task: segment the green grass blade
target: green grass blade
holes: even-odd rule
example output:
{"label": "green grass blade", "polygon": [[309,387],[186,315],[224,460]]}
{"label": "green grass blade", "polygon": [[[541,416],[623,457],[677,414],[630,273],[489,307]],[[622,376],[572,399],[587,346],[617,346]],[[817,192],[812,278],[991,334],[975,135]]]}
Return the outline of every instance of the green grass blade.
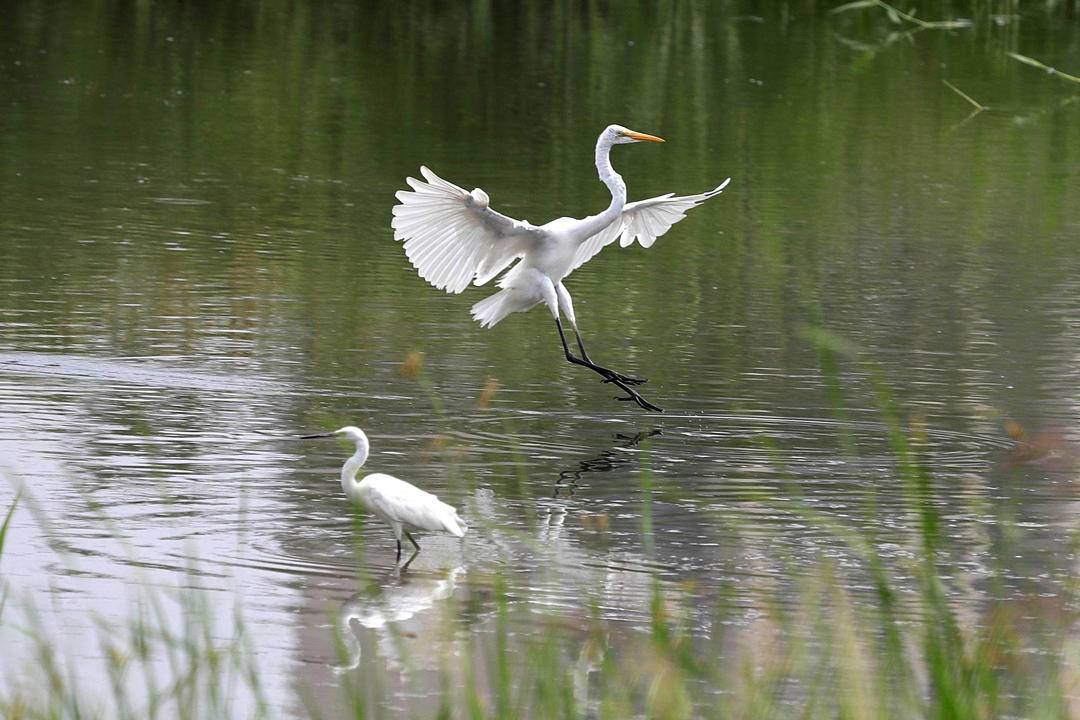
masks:
{"label": "green grass blade", "polygon": [[840,6],[828,10],[829,14],[836,14],[851,10],[877,6],[876,0],[855,0]]}
{"label": "green grass blade", "polygon": [[0,556],[2,556],[3,552],[5,538],[12,518],[20,499],[21,498],[17,495],[7,513],[3,523],[0,527]]}
{"label": "green grass blade", "polygon": [[1048,73],[1062,78],[1071,82],[1080,83],[1080,77],[1068,74],[1049,66],[1034,58],[1010,51],[1006,53],[1014,59],[1030,66],[1043,70]]}
{"label": "green grass blade", "polygon": [[986,107],[965,93],[947,80],[942,79],[942,82],[950,89],[976,108],[976,111],[982,111],[986,109]]}

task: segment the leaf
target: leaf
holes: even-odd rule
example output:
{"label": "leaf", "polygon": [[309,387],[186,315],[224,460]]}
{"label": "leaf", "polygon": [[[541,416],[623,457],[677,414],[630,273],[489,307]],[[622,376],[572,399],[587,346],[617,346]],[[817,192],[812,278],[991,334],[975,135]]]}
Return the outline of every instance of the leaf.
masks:
{"label": "leaf", "polygon": [[886,13],[888,14],[890,21],[898,25],[903,23],[897,11],[893,8],[889,6],[885,6]]}
{"label": "leaf", "polygon": [[876,6],[878,4],[876,0],[855,0],[840,6],[835,7],[828,11],[831,14],[835,14],[855,9],[859,9]]}

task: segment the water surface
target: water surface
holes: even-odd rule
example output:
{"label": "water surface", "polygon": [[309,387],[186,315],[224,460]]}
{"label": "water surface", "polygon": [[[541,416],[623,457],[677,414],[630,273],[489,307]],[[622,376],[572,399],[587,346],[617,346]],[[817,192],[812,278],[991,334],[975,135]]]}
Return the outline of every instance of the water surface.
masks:
{"label": "water surface", "polygon": [[[10,614],[34,608],[44,627],[78,659],[101,660],[98,620],[123,622],[144,587],[199,587],[213,593],[224,629],[239,603],[274,712],[302,713],[300,687],[326,710],[356,678],[382,678],[365,697],[388,715],[433,714],[440,694],[439,659],[495,632],[494,577],[506,584],[518,648],[548,633],[555,617],[572,647],[593,607],[628,638],[646,627],[655,586],[705,642],[713,631],[711,607],[730,589],[747,625],[760,613],[761,589],[794,586],[822,557],[850,570],[848,591],[869,602],[857,560],[836,533],[795,510],[808,510],[873,534],[902,577],[916,524],[897,476],[877,389],[883,379],[914,427],[924,427],[957,602],[976,608],[996,594],[1051,594],[1076,560],[1059,542],[1080,516],[1073,499],[1079,428],[1080,112],[1075,86],[1008,59],[1010,49],[1073,72],[1080,67],[1080,31],[1053,10],[1023,8],[1014,16],[973,16],[973,29],[897,38],[883,13],[828,14],[814,3],[579,10],[567,5],[371,8],[227,5],[208,11],[121,3],[63,6],[29,2],[11,11],[0,38],[0,509],[26,488],[2,557]],[[617,147],[613,160],[635,198],[702,191],[732,176],[727,192],[693,212],[650,250],[609,248],[567,280],[593,359],[650,379],[642,394],[667,410],[658,416],[612,400],[612,389],[564,361],[550,317],[540,309],[482,331],[467,314],[488,288],[448,297],[417,277],[388,228],[394,193],[422,162],[458,184],[484,187],[499,211],[535,222],[594,212],[608,202],[591,162],[596,134],[611,121],[667,137],[666,145]],[[351,517],[336,477],[347,446],[295,441],[294,436],[350,424],[364,426],[373,441],[371,468],[412,480],[457,506],[474,528],[464,541],[432,536],[408,571],[395,570],[392,538],[383,526]],[[20,633],[5,632],[4,682],[17,683],[34,648]],[[992,109],[977,114],[941,82],[947,79]],[[819,329],[854,349],[822,355]],[[401,372],[408,353],[422,353],[422,375]],[[335,649],[334,628],[347,629],[344,658]],[[1004,569],[1005,588],[985,582],[992,569]]]}

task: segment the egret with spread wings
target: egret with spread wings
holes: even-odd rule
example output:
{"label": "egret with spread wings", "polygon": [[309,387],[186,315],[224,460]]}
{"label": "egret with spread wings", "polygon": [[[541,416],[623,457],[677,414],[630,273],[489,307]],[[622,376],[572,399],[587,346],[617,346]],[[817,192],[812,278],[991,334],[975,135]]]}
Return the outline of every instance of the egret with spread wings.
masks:
{"label": "egret with spread wings", "polygon": [[[628,393],[619,400],[632,400],[645,410],[662,411],[632,388],[646,380],[627,376],[593,362],[587,354],[577,324],[571,297],[562,280],[617,238],[623,248],[636,241],[646,249],[698,204],[721,193],[731,178],[706,193],[675,197],[673,193],[627,204],[626,184],[609,162],[612,145],[645,141],[664,142],[661,138],[611,124],[598,136],[594,160],[600,177],[613,196],[606,211],[581,219],[562,217],[540,226],[511,218],[491,209],[488,194],[478,188],[469,192],[421,166],[422,180],[407,178],[411,191],[398,191],[392,224],[397,240],[403,241],[406,255],[424,279],[449,293],[462,293],[470,283],[483,286],[513,263],[519,261],[498,280],[500,291],[474,304],[471,315],[485,327],[493,326],[511,313],[524,311],[544,302],[555,320],[567,361],[590,369]],[[573,326],[580,357],[571,353],[560,318],[560,311]]]}

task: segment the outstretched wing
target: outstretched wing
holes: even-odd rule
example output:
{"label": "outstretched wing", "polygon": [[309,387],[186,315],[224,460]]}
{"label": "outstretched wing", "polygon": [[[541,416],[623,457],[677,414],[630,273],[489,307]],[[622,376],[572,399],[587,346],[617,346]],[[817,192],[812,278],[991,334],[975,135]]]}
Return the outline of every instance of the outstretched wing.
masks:
{"label": "outstretched wing", "polygon": [[392,208],[394,237],[403,242],[406,255],[422,277],[436,287],[451,293],[461,293],[474,279],[477,286],[490,280],[539,241],[542,231],[528,222],[515,220],[491,209],[488,196],[483,190],[474,189],[471,193],[441,178],[425,167],[421,167],[422,180],[407,178],[412,191],[400,191],[395,194],[400,202]]}
{"label": "outstretched wing", "polygon": [[722,192],[729,182],[729,177],[717,187],[704,193],[688,196],[676,196],[672,193],[644,200],[626,204],[620,217],[598,233],[587,239],[577,250],[572,269],[576,269],[610,243],[619,238],[621,247],[626,247],[637,240],[642,247],[648,248],[677,222],[685,217],[687,211]]}

